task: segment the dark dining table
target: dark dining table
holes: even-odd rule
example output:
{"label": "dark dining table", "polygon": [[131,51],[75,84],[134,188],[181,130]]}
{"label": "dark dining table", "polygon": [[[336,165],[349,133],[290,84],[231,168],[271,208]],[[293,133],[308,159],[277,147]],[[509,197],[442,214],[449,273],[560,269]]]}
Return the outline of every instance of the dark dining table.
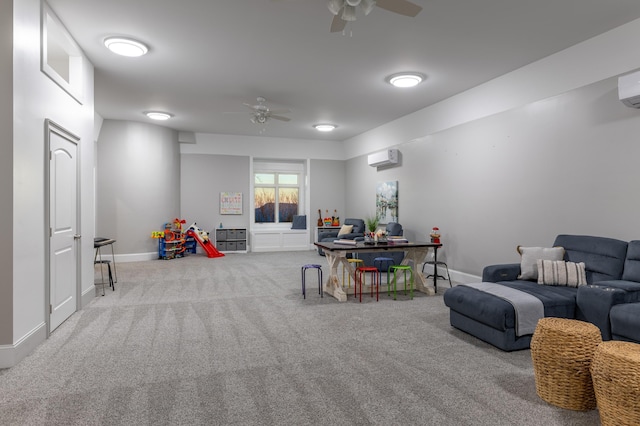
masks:
{"label": "dark dining table", "polygon": [[343,266],[355,280],[355,267],[347,259],[348,254],[366,253],[405,252],[401,265],[412,265],[415,287],[419,291],[432,296],[436,293],[438,276],[434,274],[431,286],[417,266],[423,263],[430,249],[434,250],[434,260],[437,260],[437,250],[442,247],[442,243],[420,242],[408,242],[388,244],[366,244],[362,242],[353,243],[323,242],[316,242],[315,245],[323,250],[329,266],[330,272],[323,286],[325,292],[340,301],[347,301],[347,293],[353,293],[351,288],[344,289],[338,275],[338,265],[342,264]]}

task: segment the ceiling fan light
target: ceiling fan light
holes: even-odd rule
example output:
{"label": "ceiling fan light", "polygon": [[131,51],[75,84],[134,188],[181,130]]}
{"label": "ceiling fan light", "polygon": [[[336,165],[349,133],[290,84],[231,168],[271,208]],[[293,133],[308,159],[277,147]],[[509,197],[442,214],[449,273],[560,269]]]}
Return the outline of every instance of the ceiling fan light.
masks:
{"label": "ceiling fan light", "polygon": [[356,19],[356,10],[355,6],[345,5],[341,16],[341,19],[348,22],[351,21],[355,21]]}
{"label": "ceiling fan light", "polygon": [[362,0],[360,4],[361,8],[365,15],[367,15],[372,11],[376,4],[376,0]]}
{"label": "ceiling fan light", "polygon": [[412,73],[406,72],[392,75],[388,77],[387,81],[395,87],[402,88],[406,88],[413,87],[421,83],[424,79],[424,75],[417,73]]}
{"label": "ceiling fan light", "polygon": [[352,6],[358,6],[361,2],[361,0],[345,0],[347,5]]}
{"label": "ceiling fan light", "polygon": [[337,126],[332,124],[317,124],[313,126],[317,131],[324,132],[329,132],[334,130]]}
{"label": "ceiling fan light", "polygon": [[338,15],[344,3],[344,0],[329,0],[328,4],[328,8],[331,12],[334,15]]}
{"label": "ceiling fan light", "polygon": [[121,56],[134,57],[144,56],[148,51],[148,47],[142,43],[132,39],[121,37],[109,37],[104,40],[104,45],[112,52]]}
{"label": "ceiling fan light", "polygon": [[169,119],[173,116],[170,114],[165,112],[155,111],[148,111],[144,113],[148,118],[159,121],[164,121]]}

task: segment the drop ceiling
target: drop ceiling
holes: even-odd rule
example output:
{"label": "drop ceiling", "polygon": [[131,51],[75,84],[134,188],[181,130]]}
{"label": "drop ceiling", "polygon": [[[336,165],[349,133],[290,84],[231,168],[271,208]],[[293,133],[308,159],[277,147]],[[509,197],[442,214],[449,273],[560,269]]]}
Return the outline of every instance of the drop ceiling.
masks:
{"label": "drop ceiling", "polygon": [[[95,67],[95,110],[105,119],[148,121],[142,111],[157,110],[170,112],[175,117],[160,124],[181,131],[304,139],[344,140],[425,107],[640,17],[640,1],[628,0],[412,0],[424,8],[416,18],[409,18],[376,8],[367,16],[358,13],[356,21],[348,25],[344,33],[329,33],[332,16],[323,0],[48,0],[50,4]],[[117,57],[103,47],[103,38],[115,35],[131,36],[149,45],[150,53],[140,58]],[[269,121],[265,126],[253,124],[244,103],[254,104],[258,96],[265,97],[271,108],[290,109],[291,122]],[[419,71],[428,77],[414,89],[396,89],[384,81],[388,75],[402,71]],[[333,123],[339,127],[332,133],[319,133],[312,126],[317,123]]]}

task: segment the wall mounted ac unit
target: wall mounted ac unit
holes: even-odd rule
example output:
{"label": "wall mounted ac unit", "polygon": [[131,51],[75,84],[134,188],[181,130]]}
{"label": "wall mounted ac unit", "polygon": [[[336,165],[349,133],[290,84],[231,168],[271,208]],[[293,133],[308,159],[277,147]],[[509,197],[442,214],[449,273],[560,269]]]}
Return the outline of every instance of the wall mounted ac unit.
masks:
{"label": "wall mounted ac unit", "polygon": [[633,108],[640,108],[640,72],[630,73],[626,75],[618,77],[618,89],[619,99],[626,105]]}
{"label": "wall mounted ac unit", "polygon": [[368,165],[373,167],[377,167],[394,164],[398,163],[398,149],[387,149],[389,150],[382,151],[368,155]]}

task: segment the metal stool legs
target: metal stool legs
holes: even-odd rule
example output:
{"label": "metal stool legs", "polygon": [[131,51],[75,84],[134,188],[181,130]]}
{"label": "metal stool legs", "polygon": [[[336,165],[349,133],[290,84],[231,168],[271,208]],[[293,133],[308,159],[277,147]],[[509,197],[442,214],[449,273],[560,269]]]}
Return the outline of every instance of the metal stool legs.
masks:
{"label": "metal stool legs", "polygon": [[399,270],[403,272],[404,276],[404,291],[406,296],[407,284],[407,272],[409,272],[410,280],[409,279],[410,289],[410,299],[413,299],[413,290],[414,282],[413,271],[411,267],[407,265],[394,265],[390,267],[393,271],[394,278],[393,279],[393,284],[394,300],[396,300],[397,271]]}
{"label": "metal stool legs", "polygon": [[371,297],[373,297],[373,286],[377,287],[376,288],[376,301],[380,301],[379,300],[380,273],[376,267],[368,267],[365,266],[356,268],[356,278],[354,286],[355,291],[354,296],[358,297],[357,296],[358,292],[358,284],[360,289],[360,302],[362,302],[362,285],[366,278],[366,272],[371,272],[372,274],[371,293]]}
{"label": "metal stool legs", "polygon": [[[434,268],[434,274],[428,274],[425,278],[427,279],[434,276],[436,273],[438,278],[445,279],[447,279],[451,289],[452,285],[450,275],[447,264],[444,262],[438,261],[436,262],[432,261],[428,261],[423,264],[422,269],[423,274],[425,265],[430,264],[428,265],[433,265]],[[438,274],[437,273],[437,266],[440,265],[444,266],[446,270],[447,276],[446,278],[443,276]],[[437,288],[435,288],[436,293],[437,292]]]}
{"label": "metal stool legs", "polygon": [[301,267],[302,285],[302,290],[303,298],[307,299],[306,298],[306,269],[316,269],[318,276],[318,291],[322,298],[323,297],[322,284],[322,272],[321,265],[315,264],[306,264]]}
{"label": "metal stool legs", "polygon": [[[364,264],[364,262],[362,259],[352,258],[347,260],[349,263]],[[346,272],[345,266],[346,265],[342,264],[342,286],[344,289],[344,282],[346,278],[345,276]],[[348,278],[348,288],[350,288],[351,275],[349,273]]]}
{"label": "metal stool legs", "polygon": [[[390,294],[390,274],[391,266],[393,266],[395,262],[393,258],[385,257],[376,257],[373,262],[374,266],[382,273],[386,269],[387,280],[386,281],[388,293],[388,297]],[[381,276],[380,279],[381,281]]]}
{"label": "metal stool legs", "polygon": [[114,279],[113,278],[111,267],[111,261],[109,260],[99,260],[94,262],[94,265],[100,265],[101,280],[102,286],[102,296],[106,295],[105,294],[105,285],[104,274],[102,265],[107,265],[108,269],[108,275],[109,285],[112,290],[115,291]]}

